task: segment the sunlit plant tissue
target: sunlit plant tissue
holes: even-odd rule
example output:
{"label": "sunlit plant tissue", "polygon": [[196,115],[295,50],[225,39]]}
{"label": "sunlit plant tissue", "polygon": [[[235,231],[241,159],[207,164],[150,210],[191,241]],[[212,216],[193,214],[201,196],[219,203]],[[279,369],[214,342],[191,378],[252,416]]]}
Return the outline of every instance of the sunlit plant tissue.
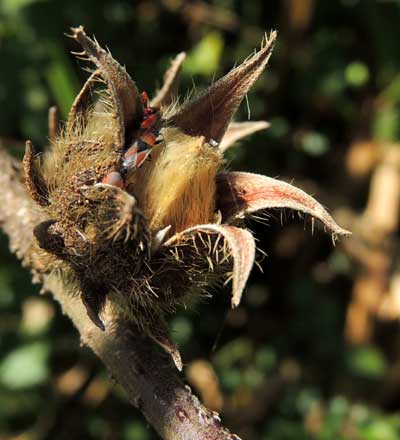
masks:
{"label": "sunlit plant tissue", "polygon": [[235,141],[269,125],[263,121],[235,123],[231,120],[243,98],[263,71],[271,54],[276,37],[274,32],[265,37],[259,50],[208,88],[204,93],[180,105],[175,96],[178,76],[185,56],[179,53],[165,74],[164,85],[151,100],[139,93],[135,84],[124,68],[113,59],[111,55],[86,35],[82,27],[72,29],[72,36],[84,49],[79,55],[96,67],[74,102],[65,125],[42,158],[35,154],[32,144],[28,140],[24,160],[26,186],[43,214],[43,221],[33,230],[37,240],[39,264],[43,273],[58,271],[73,294],[79,292],[91,320],[101,329],[105,328],[104,315],[110,308],[115,316],[133,321],[138,327],[170,353],[177,367],[182,368],[179,350],[169,338],[165,317],[175,311],[178,305],[187,305],[195,298],[207,294],[228,280],[232,282],[232,307],[237,307],[255,259],[255,244],[253,236],[244,226],[243,219],[258,211],[274,208],[290,208],[319,219],[334,236],[347,234],[317,201],[301,190],[285,182],[256,174],[224,171],[223,154]]}

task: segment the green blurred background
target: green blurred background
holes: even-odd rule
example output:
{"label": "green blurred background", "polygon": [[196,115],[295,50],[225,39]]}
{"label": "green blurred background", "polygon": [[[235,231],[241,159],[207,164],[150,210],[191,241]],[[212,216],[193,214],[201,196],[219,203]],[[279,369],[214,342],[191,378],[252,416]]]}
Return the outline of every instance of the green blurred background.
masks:
{"label": "green blurred background", "polygon": [[[247,97],[253,120],[268,119],[272,127],[229,150],[229,169],[252,171],[289,180],[316,196],[344,225],[352,229],[355,237],[333,247],[330,236],[319,227],[312,235],[310,221],[274,212],[266,221],[248,223],[259,239],[258,246],[269,255],[259,261],[262,271],[254,269],[241,307],[229,312],[229,291],[219,293],[192,311],[181,311],[171,322],[174,336],[181,346],[188,382],[209,406],[221,412],[224,423],[245,439],[297,440],[310,439],[400,440],[400,332],[396,299],[400,292],[398,273],[398,196],[388,197],[396,186],[400,104],[400,0],[223,0],[203,1],[163,0],[157,1],[107,0],[0,0],[0,142],[21,158],[24,140],[29,138],[42,149],[47,143],[47,108],[57,104],[64,118],[85,77],[82,64],[69,53],[78,47],[63,34],[73,25],[83,24],[127,69],[141,90],[152,91],[159,86],[170,59],[181,50],[188,53],[181,84],[184,96],[195,86],[200,90],[258,47],[265,31],[278,30],[278,43],[267,70]],[[10,253],[6,237],[0,237],[0,439],[103,439],[148,440],[158,438],[139,413],[134,409],[89,350],[80,347],[77,333],[49,296],[39,296],[39,287],[32,285],[29,274]],[[383,175],[381,186],[374,186],[374,179],[388,162],[396,172]],[[248,120],[248,108],[243,103],[237,120]],[[395,216],[391,227],[381,227],[390,216]],[[389,201],[384,209],[378,204],[386,197]],[[379,224],[376,213],[384,215]]]}

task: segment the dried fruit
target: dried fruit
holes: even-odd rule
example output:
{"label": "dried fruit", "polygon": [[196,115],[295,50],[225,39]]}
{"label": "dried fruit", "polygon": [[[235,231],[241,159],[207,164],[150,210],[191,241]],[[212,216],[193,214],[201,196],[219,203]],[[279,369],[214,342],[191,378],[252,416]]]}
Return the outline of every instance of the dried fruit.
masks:
{"label": "dried fruit", "polygon": [[[43,211],[45,221],[35,228],[35,235],[42,254],[44,271],[60,270],[73,291],[80,291],[89,316],[98,327],[105,327],[100,317],[106,300],[110,302],[119,316],[133,321],[171,354],[178,368],[182,366],[178,350],[168,337],[165,316],[195,297],[205,294],[231,277],[233,286],[232,307],[237,306],[254,262],[255,246],[252,234],[241,226],[242,217],[264,209],[289,207],[306,213],[322,221],[335,236],[347,234],[312,197],[292,185],[273,179],[248,173],[228,173],[223,171],[223,153],[236,139],[267,126],[262,122],[228,125],[244,96],[265,68],[273,48],[276,33],[266,37],[260,50],[211,86],[201,95],[179,107],[172,98],[184,54],[178,55],[167,73],[165,85],[151,101],[151,106],[157,106],[157,129],[144,133],[146,114],[150,112],[129,75],[110,55],[86,35],[82,27],[72,28],[72,36],[84,49],[79,55],[94,64],[95,69],[74,102],[64,129],[58,135],[40,164],[36,157],[32,145],[28,140],[24,161],[27,189]],[[133,167],[124,175],[125,185],[120,185],[114,174],[120,171],[131,145],[149,134],[152,138],[146,144],[151,150],[151,160],[140,161],[141,168]],[[161,141],[156,143],[154,137],[159,134]]]}

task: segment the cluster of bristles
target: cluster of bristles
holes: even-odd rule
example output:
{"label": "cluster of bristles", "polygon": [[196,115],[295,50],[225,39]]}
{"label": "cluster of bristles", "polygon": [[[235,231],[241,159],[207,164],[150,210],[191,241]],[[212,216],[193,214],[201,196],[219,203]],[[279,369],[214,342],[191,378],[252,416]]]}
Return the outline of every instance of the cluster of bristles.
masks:
{"label": "cluster of bristles", "polygon": [[[214,145],[204,142],[204,138],[193,137],[172,126],[162,118],[163,108],[152,107],[145,92],[139,95],[133,82],[122,67],[107,52],[86,36],[82,28],[73,29],[73,37],[83,46],[85,56],[97,66],[73,105],[66,124],[40,162],[29,141],[24,160],[27,187],[35,201],[42,207],[44,220],[35,230],[43,271],[61,270],[72,290],[79,291],[89,316],[98,327],[105,329],[101,314],[107,297],[118,314],[132,320],[165,348],[173,352],[173,345],[168,339],[164,317],[166,313],[174,311],[177,304],[185,304],[195,295],[207,294],[210,288],[225,280],[221,275],[229,271],[229,254],[223,240],[205,241],[200,237],[181,238],[170,248],[160,246],[176,233],[193,225],[210,222],[215,216],[215,176],[221,164],[221,157]],[[93,103],[93,90],[98,82],[105,82],[107,89],[97,101]]]}

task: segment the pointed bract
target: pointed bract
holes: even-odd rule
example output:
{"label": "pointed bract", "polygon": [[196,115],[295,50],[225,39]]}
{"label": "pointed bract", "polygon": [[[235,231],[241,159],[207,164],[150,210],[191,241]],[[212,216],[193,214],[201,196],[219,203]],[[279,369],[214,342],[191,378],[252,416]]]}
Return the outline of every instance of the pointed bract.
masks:
{"label": "pointed bract", "polygon": [[174,343],[168,335],[168,331],[166,331],[164,336],[159,334],[160,333],[154,334],[149,334],[150,338],[152,339],[170,355],[173,362],[174,362],[175,366],[178,370],[178,371],[182,371],[183,367],[181,356],[179,351],[179,347]]}
{"label": "pointed bract", "polygon": [[33,200],[41,206],[46,206],[49,204],[48,195],[48,189],[45,181],[40,169],[39,163],[37,161],[35,151],[32,142],[27,139],[26,144],[25,154],[23,159],[25,182],[28,191]]}
{"label": "pointed bract", "polygon": [[267,129],[271,125],[266,121],[250,121],[246,122],[234,122],[230,123],[226,132],[225,133],[219,146],[220,151],[224,152],[233,145],[239,140],[261,130]]}
{"label": "pointed bract", "polygon": [[251,233],[244,229],[232,226],[212,224],[205,224],[189,228],[177,234],[165,243],[166,246],[172,246],[182,238],[189,236],[194,236],[199,233],[214,234],[219,234],[224,238],[228,247],[233,261],[232,280],[232,299],[231,301],[232,307],[238,306],[244,289],[255,260],[255,244],[254,239]]}
{"label": "pointed bract", "polygon": [[325,209],[312,197],[300,189],[288,183],[261,175],[242,172],[220,173],[217,178],[217,207],[221,211],[224,222],[228,222],[256,211],[275,208],[287,208],[302,212],[320,220],[324,225],[328,229],[334,234],[339,235],[348,235],[351,233],[338,226],[333,219]]}
{"label": "pointed bract", "polygon": [[69,112],[66,125],[67,127],[67,132],[73,132],[76,125],[78,128],[82,126],[82,120],[86,115],[86,111],[89,107],[90,103],[90,98],[92,94],[95,87],[96,81],[101,77],[101,73],[99,69],[96,69],[90,76],[86,81],[84,85],[75,99]]}
{"label": "pointed bract", "polygon": [[263,71],[270,57],[276,38],[276,32],[272,32],[270,36],[260,50],[226,75],[213,84],[200,96],[190,101],[179,110],[176,114],[171,117],[169,122],[173,125],[177,126],[187,133],[196,136],[204,136],[207,141],[213,140],[219,143],[223,137],[231,119],[239,106],[244,97]]}
{"label": "pointed bract", "polygon": [[98,44],[87,36],[82,26],[75,28],[71,28],[72,32],[72,37],[84,48],[84,53],[100,72],[102,78],[106,81],[115,105],[116,116],[120,121],[120,131],[118,140],[122,146],[125,142],[125,131],[141,120],[143,113],[143,105],[138,91],[134,82],[123,67],[112,57],[110,53],[101,48]]}
{"label": "pointed bract", "polygon": [[156,95],[152,100],[150,105],[153,107],[165,107],[169,105],[173,102],[173,98],[177,95],[179,82],[179,75],[182,68],[183,63],[186,57],[186,53],[181,52],[173,59],[169,68],[165,73],[164,78],[164,83],[161,89],[157,91]]}
{"label": "pointed bract", "polygon": [[49,108],[48,115],[48,125],[49,139],[51,143],[54,143],[56,139],[59,129],[60,122],[59,117],[59,112],[57,106],[53,106]]}

